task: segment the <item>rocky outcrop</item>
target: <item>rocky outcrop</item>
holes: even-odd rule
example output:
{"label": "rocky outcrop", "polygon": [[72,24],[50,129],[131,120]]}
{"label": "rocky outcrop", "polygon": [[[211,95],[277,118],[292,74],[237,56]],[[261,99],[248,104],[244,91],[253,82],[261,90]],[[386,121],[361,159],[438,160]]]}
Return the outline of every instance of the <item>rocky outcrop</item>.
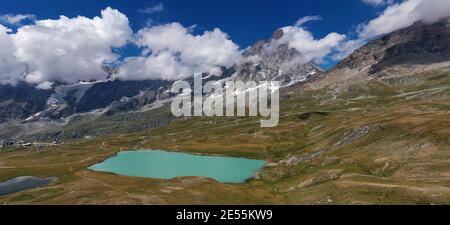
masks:
{"label": "rocky outcrop", "polygon": [[16,85],[0,85],[0,122],[4,122],[11,119],[25,119],[31,115],[45,109],[47,99],[49,98],[53,91],[51,90],[43,90],[35,88],[34,86],[23,82],[21,82]]}
{"label": "rocky outcrop", "polygon": [[335,67],[335,70],[346,68],[354,70],[363,70],[369,67],[369,73],[373,74],[389,66],[409,64],[424,64],[437,63],[450,60],[450,17],[431,24],[423,22],[416,22],[411,26],[391,33],[370,42],[354,52]]}
{"label": "rocky outcrop", "polygon": [[[317,82],[309,86],[315,89],[328,86],[339,87],[345,87],[357,83],[361,83],[370,79],[383,77],[406,76],[430,69],[430,68],[437,69],[450,65],[450,18],[446,18],[434,23],[417,22],[410,26],[393,32],[371,41],[355,51],[332,69],[321,75]],[[392,71],[401,71],[396,73]]]}
{"label": "rocky outcrop", "polygon": [[427,64],[444,62],[450,60],[450,18],[444,19],[432,24],[428,24],[423,22],[418,22],[408,28],[397,31],[385,36],[381,40],[386,47],[385,50],[377,62],[371,68],[370,73],[375,73],[387,67],[395,65]]}
{"label": "rocky outcrop", "polygon": [[85,93],[76,104],[72,106],[76,112],[85,112],[90,111],[96,109],[104,108],[108,106],[112,103],[120,100],[124,98],[129,98],[137,95],[144,91],[151,91],[160,89],[162,87],[166,87],[169,83],[168,81],[158,80],[130,81],[127,81],[113,80],[115,81],[100,82],[95,84],[85,92]]}
{"label": "rocky outcrop", "polygon": [[376,124],[372,125],[368,125],[358,128],[354,130],[349,134],[335,144],[333,147],[337,147],[354,142],[358,140],[367,135],[367,134],[375,129],[382,129],[382,127]]}
{"label": "rocky outcrop", "polygon": [[235,77],[237,80],[250,81],[274,81],[272,80],[280,81],[281,85],[287,85],[305,81],[310,79],[323,71],[319,66],[312,62],[303,62],[301,53],[294,48],[290,48],[288,44],[284,43],[279,43],[276,41],[283,37],[284,33],[282,29],[278,29],[272,36],[271,40],[263,40],[259,41],[243,54],[245,59],[235,67],[236,72]]}

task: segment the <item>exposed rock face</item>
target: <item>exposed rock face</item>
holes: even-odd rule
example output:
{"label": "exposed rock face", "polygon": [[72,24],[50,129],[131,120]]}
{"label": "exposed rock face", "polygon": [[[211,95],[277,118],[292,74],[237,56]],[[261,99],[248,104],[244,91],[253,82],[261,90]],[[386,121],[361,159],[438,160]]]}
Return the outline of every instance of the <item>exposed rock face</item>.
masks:
{"label": "exposed rock face", "polygon": [[[355,51],[332,69],[321,75],[319,81],[309,86],[313,88],[321,88],[327,86],[343,87],[377,77],[405,76],[432,68],[436,69],[450,65],[450,17],[431,24],[422,22],[417,22],[409,27],[399,30],[383,36],[368,43]],[[393,69],[402,72],[398,74],[392,73]]]}
{"label": "exposed rock face", "polygon": [[0,122],[4,122],[10,119],[26,119],[30,115],[38,112],[44,109],[48,98],[52,94],[53,90],[45,90],[37,89],[33,86],[29,84],[25,83],[20,83],[15,86],[7,85],[0,85]]}
{"label": "exposed rock face", "polygon": [[284,33],[283,29],[278,29],[278,30],[274,32],[272,36],[272,40],[277,40],[281,39],[284,35]]}
{"label": "exposed rock face", "polygon": [[76,112],[86,112],[92,110],[106,107],[112,103],[120,100],[123,98],[129,98],[137,95],[144,91],[151,91],[156,90],[167,85],[169,82],[161,80],[130,81],[125,81],[115,80],[113,81],[103,82],[97,83],[87,90],[77,103],[72,105]]}
{"label": "exposed rock face", "polygon": [[0,94],[2,94],[0,106],[0,122],[4,122],[12,119],[21,119],[25,122],[34,122],[43,119],[57,120],[68,117],[77,113],[83,113],[99,109],[112,108],[116,112],[130,110],[152,103],[163,95],[163,91],[166,90],[172,82],[160,80],[132,81],[128,81],[112,80],[114,81],[94,82],[82,82],[75,84],[57,84],[53,90],[38,90],[33,86],[25,83],[21,83],[16,86],[0,86]]}
{"label": "exposed rock face", "polygon": [[38,116],[34,116],[26,120],[29,122],[41,118],[47,118],[55,120],[58,119],[66,117],[75,113],[73,109],[68,105],[64,105],[58,105],[49,107],[44,111],[40,112]]}
{"label": "exposed rock face", "polygon": [[114,102],[110,104],[108,108],[109,108],[105,114],[106,116],[110,116],[122,112],[132,111],[153,103],[158,100],[170,99],[171,95],[169,91],[168,93],[169,87],[161,87],[159,88],[146,90],[135,96],[128,98],[124,98],[119,101]]}
{"label": "exposed rock face", "polygon": [[372,74],[388,66],[400,64],[424,64],[444,62],[450,60],[450,17],[433,24],[426,24],[422,22],[417,23],[406,29],[400,30],[384,37],[388,43],[399,41],[397,44],[389,44],[383,56],[371,69]]}
{"label": "exposed rock face", "polygon": [[283,37],[284,33],[282,29],[279,29],[273,34],[272,39],[259,41],[247,51],[244,54],[244,61],[236,66],[236,79],[246,81],[269,81],[273,80],[280,81],[282,85],[286,85],[295,83],[305,81],[318,74],[324,71],[321,68],[312,62],[304,62],[301,53],[294,48],[290,48],[288,44],[276,42]]}
{"label": "exposed rock face", "polygon": [[349,134],[339,141],[332,146],[335,147],[351,143],[352,142],[356,141],[363,137],[373,130],[377,128],[380,129],[382,129],[379,125],[375,124],[373,125],[369,125],[358,128],[354,130]]}
{"label": "exposed rock face", "polygon": [[120,71],[119,68],[115,67],[111,67],[111,66],[104,65],[103,67],[102,65],[102,70],[108,74],[107,79],[109,79],[113,77],[115,75],[119,74]]}
{"label": "exposed rock face", "polygon": [[428,24],[423,22],[417,22],[411,26],[391,33],[370,42],[356,51],[340,63],[335,69],[339,69],[344,67],[361,70],[369,66],[369,73],[373,74],[387,67],[396,65],[423,64],[438,63],[450,60],[450,18],[446,18],[432,24]]}

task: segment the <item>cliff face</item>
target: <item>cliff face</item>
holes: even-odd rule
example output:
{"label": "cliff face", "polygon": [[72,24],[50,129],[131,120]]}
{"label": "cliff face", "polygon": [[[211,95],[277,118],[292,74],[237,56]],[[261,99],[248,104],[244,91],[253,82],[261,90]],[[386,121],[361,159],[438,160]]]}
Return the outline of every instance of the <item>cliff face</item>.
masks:
{"label": "cliff face", "polygon": [[120,100],[123,98],[128,98],[136,96],[144,91],[149,91],[154,92],[160,88],[166,86],[169,82],[161,80],[130,81],[123,81],[116,80],[108,82],[98,83],[94,85],[89,89],[85,93],[74,106],[76,112],[85,112],[96,109],[108,107],[112,103]]}
{"label": "cliff face", "polygon": [[373,74],[387,67],[392,66],[406,64],[426,64],[444,62],[450,60],[450,18],[446,18],[432,24],[428,24],[423,22],[418,22],[409,27],[393,32],[370,42],[357,50],[335,67],[339,69],[346,67],[352,69],[362,70],[369,67],[369,72]]}
{"label": "cliff face", "polygon": [[[344,85],[357,82],[361,82],[374,77],[397,76],[401,76],[433,68],[446,66],[450,61],[450,18],[446,18],[434,23],[417,22],[409,27],[396,31],[369,42],[365,45],[358,49],[321,77],[321,81],[312,85],[316,88],[336,84]],[[392,70],[402,71],[401,73],[395,74]]]}
{"label": "cliff face", "polygon": [[246,81],[250,80],[255,81],[268,81],[273,80],[280,81],[282,85],[287,85],[305,81],[318,74],[324,71],[319,66],[312,62],[303,62],[301,53],[285,44],[277,44],[277,40],[283,37],[284,34],[282,29],[280,29],[275,32],[270,40],[263,40],[259,41],[244,53],[244,61],[236,66],[236,79]]}
{"label": "cliff face", "polygon": [[30,115],[38,112],[45,109],[46,102],[53,91],[36,89],[35,87],[26,83],[21,82],[15,86],[9,85],[0,85],[0,122],[4,122],[10,119],[26,119]]}
{"label": "cliff face", "polygon": [[429,64],[450,61],[450,18],[448,18],[432,24],[428,24],[421,22],[415,24],[409,28],[403,29],[386,36],[381,39],[385,47],[382,55],[371,68],[370,72],[375,73],[387,67],[397,65],[420,64]]}

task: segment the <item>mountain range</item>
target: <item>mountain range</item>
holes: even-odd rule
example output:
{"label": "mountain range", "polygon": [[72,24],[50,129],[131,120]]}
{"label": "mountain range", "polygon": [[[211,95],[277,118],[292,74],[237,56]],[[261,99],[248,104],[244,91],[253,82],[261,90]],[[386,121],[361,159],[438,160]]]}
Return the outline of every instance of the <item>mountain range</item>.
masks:
{"label": "mountain range", "polygon": [[[170,94],[170,86],[175,81],[158,80],[123,81],[111,78],[107,80],[95,81],[81,81],[76,84],[56,84],[49,90],[42,90],[23,82],[16,86],[6,85],[0,85],[0,92],[9,93],[4,95],[0,104],[1,125],[4,129],[0,134],[0,138],[9,139],[42,140],[66,138],[76,138],[109,135],[103,131],[106,127],[99,126],[93,130],[81,127],[83,123],[68,134],[66,129],[76,123],[87,119],[90,123],[120,114],[128,118],[126,114],[133,114],[132,119],[149,119],[148,112],[164,105],[174,96]],[[204,82],[211,80],[220,80],[224,81],[230,79],[246,81],[262,81],[275,80],[280,81],[282,86],[288,86],[308,81],[313,77],[325,71],[314,63],[301,61],[301,53],[285,44],[271,45],[284,35],[281,29],[275,32],[270,40],[261,40],[244,52],[244,59],[237,64],[229,68],[222,67],[220,74],[203,74]],[[146,126],[124,128],[128,131],[137,131],[165,124],[173,118],[168,114],[161,117],[150,118],[150,121],[144,121]],[[103,67],[104,71],[111,77],[119,72],[120,68]],[[123,126],[114,124],[119,132],[123,132]],[[188,82],[193,82],[192,78],[185,78]]]}
{"label": "mountain range", "polygon": [[[0,115],[0,138],[7,139],[43,140],[100,136],[124,132],[138,131],[164,125],[174,119],[168,112],[152,113],[156,110],[166,106],[172,96],[169,89],[174,81],[159,80],[125,81],[111,78],[103,81],[81,81],[76,84],[56,84],[49,90],[42,90],[23,82],[15,86],[1,84]],[[450,38],[449,19],[444,19],[432,24],[417,22],[411,26],[394,32],[374,40],[355,51],[329,71],[325,71],[313,62],[305,62],[300,52],[286,44],[276,43],[284,34],[282,29],[275,31],[270,40],[260,40],[243,53],[244,59],[230,68],[223,67],[220,74],[202,74],[210,80],[222,80],[233,79],[247,81],[277,80],[281,82],[282,87],[297,86],[313,82],[307,86],[313,88],[321,88],[331,85],[343,87],[370,79],[393,77],[397,76],[396,71],[415,73],[433,68],[445,67],[449,63],[450,53],[449,42]],[[120,72],[120,68],[103,67],[104,71],[111,77]],[[123,118],[131,123],[119,122]],[[117,122],[104,123],[108,120]],[[95,127],[87,126],[94,123]],[[136,123],[141,125],[136,127]]]}

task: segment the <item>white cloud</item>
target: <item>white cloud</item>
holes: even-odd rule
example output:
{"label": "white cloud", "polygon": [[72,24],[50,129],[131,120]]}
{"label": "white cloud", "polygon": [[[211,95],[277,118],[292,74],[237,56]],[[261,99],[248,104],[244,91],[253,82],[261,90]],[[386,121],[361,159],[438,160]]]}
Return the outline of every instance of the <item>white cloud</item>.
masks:
{"label": "white cloud", "polygon": [[408,0],[401,3],[394,4],[389,6],[381,13],[379,17],[370,21],[366,24],[360,26],[359,36],[363,39],[368,39],[410,26],[415,22],[421,20],[428,22],[434,22],[441,18],[448,17],[450,16],[450,0]]}
{"label": "white cloud", "polygon": [[102,79],[107,75],[101,70],[101,65],[106,62],[113,62],[120,57],[112,52],[112,48],[124,46],[130,38],[132,34],[127,17],[115,9],[107,8],[101,11],[101,17],[95,17],[92,19],[81,16],[74,18],[68,18],[62,15],[59,19],[53,20],[39,20],[34,24],[20,27],[15,34],[10,35],[15,47],[15,55],[19,61],[28,67],[28,73],[22,78],[29,83],[42,84],[48,81],[58,81],[72,83],[81,80]]}
{"label": "white cloud", "polygon": [[177,60],[176,56],[168,51],[165,51],[146,57],[145,56],[128,58],[124,64],[121,68],[121,72],[117,77],[123,80],[136,80],[155,79],[172,80],[176,80],[190,76],[193,72],[190,67],[182,64]]}
{"label": "white cloud", "polygon": [[336,51],[331,55],[331,58],[336,61],[339,61],[345,58],[351,54],[355,50],[359,48],[366,43],[366,41],[361,39],[357,39],[353,40],[346,40],[342,42],[336,47]]}
{"label": "white cloud", "polygon": [[18,61],[14,54],[16,50],[14,43],[9,34],[10,30],[2,25],[0,25],[0,50],[1,48],[0,55],[0,84],[16,84],[20,78],[20,77],[25,71],[25,67],[21,64]]}
{"label": "white cloud", "polygon": [[283,44],[287,44],[289,48],[296,49],[301,55],[292,60],[290,63],[305,63],[313,61],[317,63],[324,63],[329,59],[347,39],[346,35],[340,34],[333,32],[320,39],[316,39],[312,33],[302,26],[308,22],[322,20],[321,16],[316,15],[314,16],[306,16],[299,19],[294,25],[281,28],[283,35],[279,39],[273,40],[265,47],[269,49],[274,49]]}
{"label": "white cloud", "polygon": [[14,84],[20,81],[36,84],[38,88],[45,89],[51,88],[54,82],[76,83],[80,80],[105,79],[107,75],[100,67],[106,63],[117,63],[120,56],[114,53],[113,48],[121,48],[132,40],[139,46],[143,48],[142,56],[128,58],[123,62],[121,73],[117,76],[122,79],[160,79],[173,80],[188,76],[195,72],[203,72],[216,71],[219,66],[231,66],[241,58],[239,46],[232,42],[227,34],[218,29],[207,31],[200,35],[192,35],[194,27],[184,27],[178,23],[174,23],[141,29],[134,37],[127,17],[118,11],[111,8],[107,8],[101,12],[101,17],[88,18],[81,16],[70,18],[63,16],[55,20],[38,20],[33,24],[19,27],[15,33],[0,24],[0,79],[0,83],[9,83]]}
{"label": "white cloud", "polygon": [[[206,31],[200,35],[192,35],[192,27],[185,28],[180,23],[172,23],[141,29],[137,34],[136,44],[144,48],[144,54],[149,54],[148,58],[144,56],[130,59],[123,65],[121,79],[176,79],[190,75],[194,72],[206,72],[217,71],[217,67],[222,66],[231,66],[241,58],[239,47],[229,39],[228,35],[217,28],[212,31]],[[160,65],[170,65],[176,68],[170,68]],[[150,68],[146,71],[138,67],[145,67]],[[150,65],[154,66],[151,70]]]}
{"label": "white cloud", "polygon": [[152,14],[160,12],[164,10],[164,6],[163,3],[160,3],[156,5],[151,7],[148,7],[144,9],[140,9],[139,12],[146,14]]}
{"label": "white cloud", "polygon": [[41,83],[37,85],[36,84],[36,88],[43,90],[50,90],[52,87],[54,83],[55,82],[46,81]]}
{"label": "white cloud", "polygon": [[308,31],[301,27],[295,26],[282,27],[284,34],[282,38],[276,41],[276,45],[287,43],[289,47],[294,48],[302,54],[301,61],[306,62],[312,61],[321,62],[326,57],[334,51],[340,44],[340,43],[346,39],[346,35],[342,35],[337,33],[331,33],[324,37],[320,39],[315,39],[312,33]]}
{"label": "white cloud", "polygon": [[20,26],[21,25],[23,21],[27,20],[31,21],[35,21],[36,19],[35,15],[29,14],[17,14],[15,15],[11,14],[7,14],[5,15],[1,15],[0,18],[0,23],[2,24],[9,25]]}
{"label": "white cloud", "polygon": [[306,16],[301,18],[296,22],[294,26],[297,26],[298,27],[303,25],[308,22],[313,21],[323,20],[322,19],[322,17],[318,15],[314,15],[316,16]]}
{"label": "white cloud", "polygon": [[363,2],[370,5],[375,6],[381,6],[394,3],[394,0],[362,0],[362,2]]}
{"label": "white cloud", "polygon": [[376,18],[364,24],[359,25],[358,32],[358,38],[343,42],[336,48],[336,52],[331,56],[336,60],[342,59],[351,54],[353,51],[372,39],[377,37],[409,26],[418,21],[422,21],[430,23],[435,22],[441,18],[450,17],[450,1],[446,0],[406,0],[400,3],[393,4],[394,1],[388,1],[368,0],[367,2],[379,3],[387,4],[392,3]]}
{"label": "white cloud", "polygon": [[304,61],[314,60],[320,62],[325,58],[329,57],[334,60],[340,60],[348,56],[355,50],[374,38],[409,26],[418,21],[430,22],[435,22],[441,18],[450,17],[450,0],[408,0],[398,3],[393,0],[361,0],[365,3],[376,6],[387,6],[378,17],[364,24],[360,24],[357,31],[358,37],[354,39],[347,39],[345,35],[335,33],[331,33],[321,39],[315,39],[311,33],[302,27],[306,22],[320,20],[321,16],[308,16],[299,19],[295,25],[283,28],[284,32],[286,33],[280,41],[284,43],[289,43],[290,46],[295,48],[304,55]]}

